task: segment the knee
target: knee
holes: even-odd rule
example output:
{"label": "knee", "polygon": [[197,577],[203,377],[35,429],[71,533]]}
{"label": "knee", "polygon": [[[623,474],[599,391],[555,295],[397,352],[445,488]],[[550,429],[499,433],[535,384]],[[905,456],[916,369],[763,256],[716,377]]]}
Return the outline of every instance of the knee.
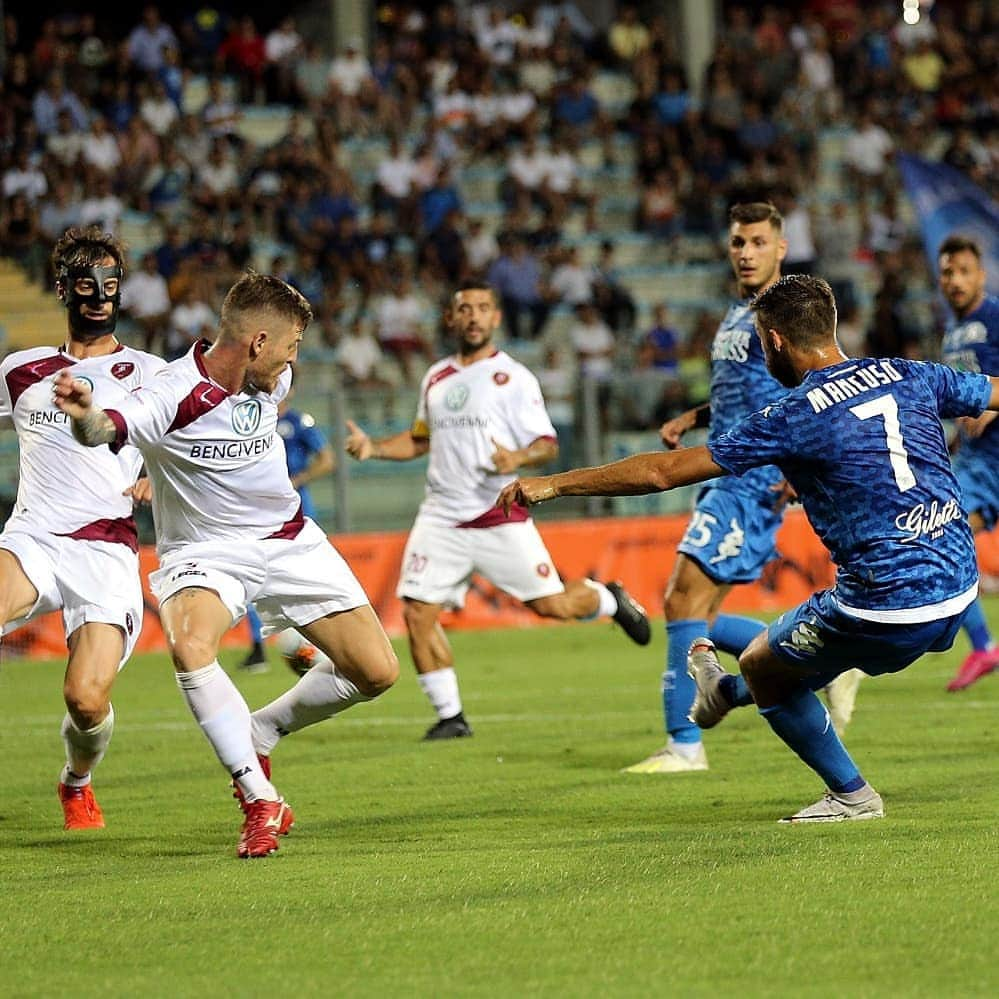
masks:
{"label": "knee", "polygon": [[437,619],[438,613],[436,606],[410,600],[403,600],[403,617],[407,632],[412,637],[419,637],[425,635],[432,630]]}
{"label": "knee", "polygon": [[67,710],[77,728],[83,731],[93,728],[101,723],[108,714],[109,706],[109,692],[98,684],[83,685],[68,681],[64,686],[64,698]]}
{"label": "knee", "polygon": [[686,591],[672,587],[667,590],[663,601],[664,617],[667,622],[685,620],[691,617],[691,602]]}
{"label": "knee", "polygon": [[377,697],[392,687],[398,678],[400,669],[398,658],[389,646],[376,662],[367,664],[365,669],[354,680],[354,684],[362,695],[369,698]]}
{"label": "knee", "polygon": [[184,634],[173,638],[170,651],[175,670],[179,672],[191,672],[209,665],[217,658],[217,644],[207,637],[196,634]]}

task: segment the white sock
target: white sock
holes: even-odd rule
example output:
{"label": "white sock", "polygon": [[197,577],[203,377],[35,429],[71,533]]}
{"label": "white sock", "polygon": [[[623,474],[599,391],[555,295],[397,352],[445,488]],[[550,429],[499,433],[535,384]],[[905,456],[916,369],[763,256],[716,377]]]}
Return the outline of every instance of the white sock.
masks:
{"label": "white sock", "polygon": [[95,726],[86,730],[80,730],[67,712],[62,723],[61,732],[66,750],[66,763],[60,779],[66,786],[83,787],[90,783],[92,771],[102,759],[113,734],[115,716],[113,706],[109,705],[108,715]]}
{"label": "white sock", "polygon": [[232,681],[216,660],[202,668],[189,672],[176,674],[177,683],[194,716],[222,764],[237,783],[248,801],[260,799],[277,800],[279,796],[272,784],[262,773],[251,739],[250,713],[247,704]]}
{"label": "white sock", "polygon": [[612,617],[618,611],[618,604],[613,594],[609,591],[605,585],[597,581],[586,578],[582,581],[597,593],[599,602],[595,617],[602,616]]}
{"label": "white sock", "polygon": [[701,741],[690,743],[682,743],[670,738],[668,742],[668,748],[675,754],[689,760],[694,759],[700,752],[702,745]]}
{"label": "white sock", "polygon": [[440,719],[452,718],[462,712],[462,706],[456,673],[454,668],[446,668],[426,673],[418,674],[418,682]]}
{"label": "white sock", "polygon": [[314,666],[288,691],[251,715],[253,745],[260,755],[269,755],[281,737],[331,717],[359,702],[370,700],[369,696],[360,693],[354,684],[336,669],[329,659]]}

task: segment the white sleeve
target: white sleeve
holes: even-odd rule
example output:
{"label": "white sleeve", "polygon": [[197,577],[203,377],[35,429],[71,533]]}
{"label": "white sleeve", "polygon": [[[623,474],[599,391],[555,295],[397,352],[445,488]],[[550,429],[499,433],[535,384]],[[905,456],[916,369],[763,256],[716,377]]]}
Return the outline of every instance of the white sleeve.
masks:
{"label": "white sleeve", "polygon": [[207,382],[199,383],[185,398],[182,394],[183,386],[173,380],[161,376],[133,392],[114,407],[104,410],[116,427],[116,437],[109,447],[115,454],[127,443],[141,450],[160,441],[183,414],[184,410],[191,407],[211,408],[212,394],[225,392]]}
{"label": "white sleeve", "polygon": [[411,428],[411,434],[415,438],[429,439],[430,435],[429,417],[427,407],[427,392],[430,375],[429,369],[421,381],[416,413]]}
{"label": "white sleeve", "polygon": [[515,381],[514,392],[510,395],[507,409],[509,425],[518,448],[524,448],[539,438],[548,437],[556,441],[557,436],[547,411],[540,385],[536,377],[526,369],[522,369]]}
{"label": "white sleeve", "polygon": [[6,377],[8,365],[5,362],[0,368],[0,428],[5,429],[9,429],[13,424],[13,417],[11,399]]}

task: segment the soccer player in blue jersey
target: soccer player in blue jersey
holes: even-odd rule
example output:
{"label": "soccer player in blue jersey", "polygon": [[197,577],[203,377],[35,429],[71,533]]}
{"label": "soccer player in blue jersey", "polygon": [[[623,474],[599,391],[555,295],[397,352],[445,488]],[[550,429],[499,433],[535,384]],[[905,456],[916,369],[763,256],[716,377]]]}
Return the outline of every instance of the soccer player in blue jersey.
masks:
{"label": "soccer player in blue jersey", "polygon": [[[311,415],[291,408],[286,397],[279,406],[278,433],[284,441],[288,471],[292,482],[302,501],[302,515],[317,520],[314,504],[307,484],[333,472],[335,468],[335,456],[331,446]],[[252,648],[240,666],[249,672],[267,670],[267,658],[263,643],[262,622],[251,604],[246,611],[251,632]]]}
{"label": "soccer player in blue jersey", "polygon": [[497,504],[534,503],[564,495],[632,495],[653,492],[776,464],[796,491],[813,527],[839,566],[835,584],[785,614],[751,642],[739,658],[741,676],[724,673],[709,638],[694,639],[687,664],[698,690],[690,713],[702,728],[712,728],[734,707],[754,702],[773,730],[827,785],[824,797],[781,821],[820,822],[881,818],[885,813],[882,798],[862,777],[813,691],[853,666],[870,675],[898,672],[927,652],[948,650],[979,590],[974,541],[950,461],[941,418],[979,417],[984,410],[999,411],[999,379],[934,364],[897,359],[848,359],[838,347],[834,298],[826,281],[795,274],[782,279],[754,299],[751,308],[770,371],[792,391],[700,447],[668,453],[638,455],[606,466],[520,480],[503,489]]}
{"label": "soccer player in blue jersey", "polygon": [[[759,621],[718,612],[732,585],[757,580],[766,564],[776,557],[775,536],[782,519],[782,473],[774,466],[757,468],[745,476],[712,482],[702,490],[679,550],[664,600],[667,640],[666,662],[662,688],[667,744],[660,750],[625,770],[630,773],[655,774],[707,770],[708,764],[699,728],[688,717],[696,690],[686,671],[687,650],[694,639],[707,633],[725,651],[738,655],[765,626]],[[780,264],[787,250],[781,215],[771,203],[739,203],[730,209],[728,243],[730,261],[737,281],[740,300],[732,304],[719,326],[712,345],[710,402],[665,423],[660,432],[665,447],[680,448],[683,433],[698,427],[709,427],[709,441],[763,406],[781,399],[786,390],[768,373],[762,349],[756,336],[748,299],[769,287],[780,278]]]}
{"label": "soccer player in blue jersey", "polygon": [[[981,249],[974,240],[953,234],[941,244],[939,251],[939,285],[954,315],[948,326],[942,344],[942,361],[956,369],[999,375],[999,298],[986,293],[986,273],[982,264]],[[999,425],[993,422],[995,414],[988,412],[977,420],[962,420],[959,447],[954,460],[954,470],[962,489],[972,531],[993,530],[999,518]],[[994,645],[980,602],[976,600],[965,617],[964,626],[973,648],[946,689],[952,691],[964,689],[999,666],[999,650]]]}

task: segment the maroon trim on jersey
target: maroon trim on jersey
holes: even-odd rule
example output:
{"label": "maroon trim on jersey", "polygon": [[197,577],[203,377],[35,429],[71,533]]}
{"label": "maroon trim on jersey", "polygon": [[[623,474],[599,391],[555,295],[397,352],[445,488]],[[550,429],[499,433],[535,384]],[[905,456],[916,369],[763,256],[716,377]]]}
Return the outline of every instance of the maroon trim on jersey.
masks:
{"label": "maroon trim on jersey", "polygon": [[109,409],[105,409],[105,414],[115,426],[116,435],[114,440],[108,444],[110,451],[114,454],[118,454],[127,441],[128,435],[128,429],[124,418],[117,410]]}
{"label": "maroon trim on jersey", "polygon": [[430,378],[427,384],[426,393],[436,384],[445,378],[453,374],[459,373],[459,369],[450,364],[439,371]]}
{"label": "maroon trim on jersey", "polygon": [[530,517],[527,506],[516,503],[511,506],[509,515],[505,514],[502,508],[494,507],[473,520],[455,525],[459,528],[466,528],[473,529],[494,527],[509,523],[526,522]]}
{"label": "maroon trim on jersey", "polygon": [[5,376],[12,409],[23,392],[35,384],[62,369],[75,364],[75,360],[59,354],[29,362],[12,369]]}
{"label": "maroon trim on jersey", "polygon": [[198,383],[190,393],[179,404],[174,418],[167,430],[166,434],[185,427],[192,423],[215,408],[225,400],[230,395],[224,389],[208,381],[203,381]]}
{"label": "maroon trim on jersey", "polygon": [[206,378],[210,378],[203,360],[203,356],[211,346],[211,342],[206,339],[202,338],[195,343],[193,350],[193,359],[200,374]]}
{"label": "maroon trim on jersey", "polygon": [[71,533],[56,535],[78,540],[88,540],[122,544],[137,554],[139,550],[137,529],[134,519],[130,517],[112,519],[100,519],[86,525]]}
{"label": "maroon trim on jersey", "polygon": [[276,539],[285,540],[294,540],[305,526],[305,519],[301,502],[294,516],[284,524],[274,533],[265,537],[264,540]]}

